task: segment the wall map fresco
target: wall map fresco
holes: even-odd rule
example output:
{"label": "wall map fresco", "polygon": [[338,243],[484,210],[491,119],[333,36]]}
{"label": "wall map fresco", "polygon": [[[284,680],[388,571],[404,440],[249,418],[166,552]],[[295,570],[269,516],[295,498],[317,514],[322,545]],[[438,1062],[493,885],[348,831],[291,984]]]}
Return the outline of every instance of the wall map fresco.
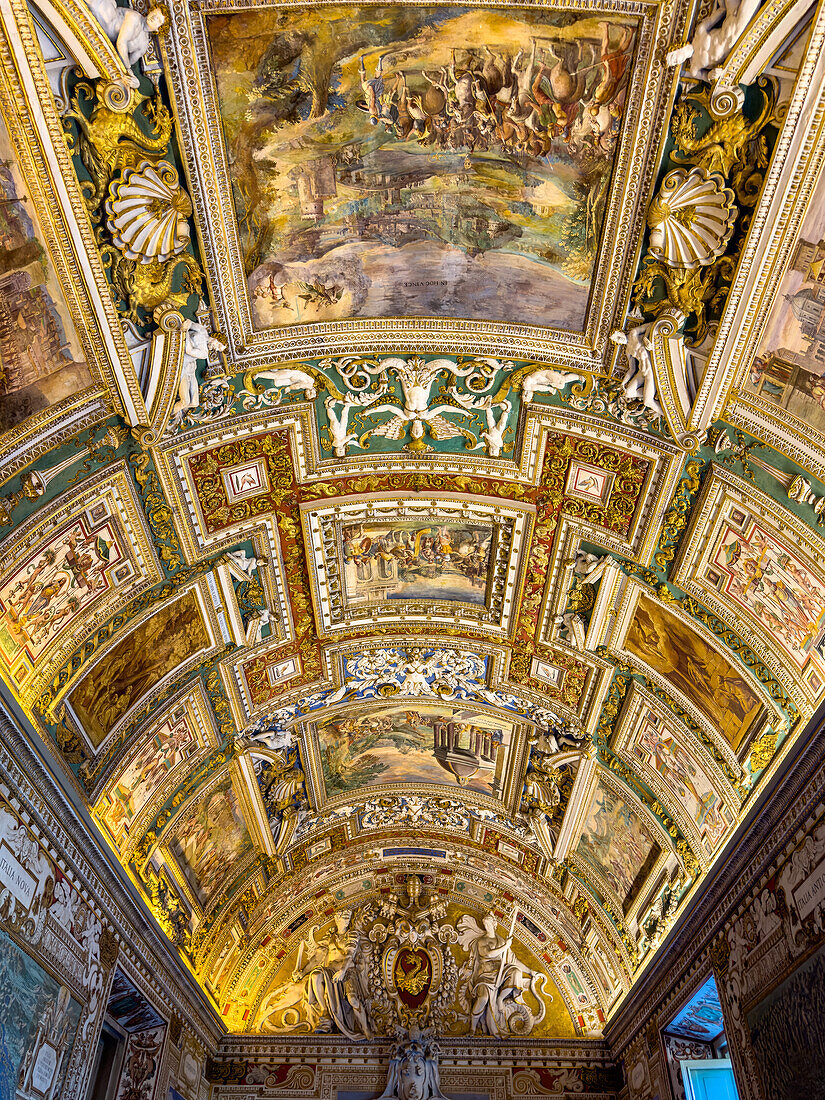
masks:
{"label": "wall map fresco", "polygon": [[763,708],[757,695],[733,664],[715,650],[702,637],[673,614],[646,597],[641,597],[625,641],[625,649],[652,667],[681,692],[712,722],[735,751],[759,719]]}
{"label": "wall map fresco", "polygon": [[579,330],[583,326],[630,76],[636,21],[615,15],[609,21],[538,10],[508,14],[487,8],[344,5],[325,8],[322,20],[315,8],[273,9],[207,17],[209,41],[229,157],[240,240],[256,329],[339,318],[409,315],[496,319]]}
{"label": "wall map fresco", "polygon": [[512,739],[513,725],[493,715],[470,709],[440,707],[410,699],[405,703],[384,707],[355,716],[338,716],[319,723],[318,732],[323,774],[328,798],[369,785],[408,782],[462,785],[470,790],[490,795],[501,794],[507,751]]}
{"label": "wall map fresco", "polygon": [[0,432],[6,431],[30,416],[82,390],[91,384],[91,375],[72,325],[63,295],[44,243],[44,238],[18,166],[8,131],[0,113]]}
{"label": "wall map fresco", "polygon": [[366,523],[344,527],[342,531],[346,598],[350,605],[387,599],[410,600],[446,600],[485,605],[489,565],[496,529],[491,525],[445,521],[435,524],[413,521],[398,521],[390,524]]}

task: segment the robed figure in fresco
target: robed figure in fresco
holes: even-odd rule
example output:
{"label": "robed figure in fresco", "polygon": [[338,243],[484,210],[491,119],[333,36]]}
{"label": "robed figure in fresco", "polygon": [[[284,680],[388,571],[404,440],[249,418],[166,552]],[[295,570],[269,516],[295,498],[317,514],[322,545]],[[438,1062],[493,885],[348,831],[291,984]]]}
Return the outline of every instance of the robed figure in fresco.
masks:
{"label": "robed figure in fresco", "polygon": [[[506,939],[497,933],[495,915],[487,914],[480,927],[474,918],[467,915],[460,918],[456,926],[461,946],[470,953],[460,970],[459,994],[470,1013],[470,1030],[472,1034],[479,1030],[486,1035],[528,1034],[544,1017],[546,1005],[539,993],[546,976],[530,970],[517,960],[512,950],[512,934]],[[540,1005],[540,1012],[535,1015],[521,999],[523,990],[531,991]]]}
{"label": "robed figure in fresco", "polygon": [[373,1032],[366,1010],[367,985],[360,972],[360,934],[354,926],[352,909],[335,913],[334,927],[319,942],[315,938],[315,929],[300,945],[290,982],[272,996],[264,1005],[262,1015],[262,1030],[272,1032],[306,1031],[329,1032],[336,1028],[350,1039],[372,1038]]}

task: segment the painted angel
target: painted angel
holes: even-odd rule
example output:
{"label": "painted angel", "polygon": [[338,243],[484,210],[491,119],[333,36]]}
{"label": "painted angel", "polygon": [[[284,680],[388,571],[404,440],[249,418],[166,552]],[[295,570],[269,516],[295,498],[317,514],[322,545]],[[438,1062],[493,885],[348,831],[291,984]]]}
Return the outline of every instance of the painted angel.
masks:
{"label": "painted angel", "polygon": [[271,1032],[305,1030],[324,1033],[337,1029],[352,1040],[372,1038],[373,1032],[367,1011],[368,983],[360,951],[361,935],[354,925],[352,909],[335,913],[335,925],[319,942],[315,928],[299,947],[291,980],[265,1002],[262,1014],[262,1030]]}

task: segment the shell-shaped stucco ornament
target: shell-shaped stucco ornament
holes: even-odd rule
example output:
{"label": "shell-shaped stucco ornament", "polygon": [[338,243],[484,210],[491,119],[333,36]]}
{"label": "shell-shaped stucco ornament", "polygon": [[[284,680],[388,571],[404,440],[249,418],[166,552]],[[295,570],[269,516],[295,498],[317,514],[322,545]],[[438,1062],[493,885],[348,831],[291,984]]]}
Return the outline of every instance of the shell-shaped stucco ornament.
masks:
{"label": "shell-shaped stucco ornament", "polygon": [[188,195],[181,187],[176,169],[166,161],[155,163],[145,160],[135,167],[126,169],[119,179],[110,183],[109,196],[105,205],[108,228],[115,244],[127,258],[141,263],[164,262],[185,250],[190,238],[188,219],[192,212],[192,206]]}
{"label": "shell-shaped stucco ornament", "polygon": [[664,178],[659,191],[650,206],[647,219],[650,228],[649,251],[651,255],[669,266],[691,268],[708,265],[723,253],[732,234],[737,213],[733,191],[725,185],[724,177],[717,173],[708,173],[699,168],[671,170]]}

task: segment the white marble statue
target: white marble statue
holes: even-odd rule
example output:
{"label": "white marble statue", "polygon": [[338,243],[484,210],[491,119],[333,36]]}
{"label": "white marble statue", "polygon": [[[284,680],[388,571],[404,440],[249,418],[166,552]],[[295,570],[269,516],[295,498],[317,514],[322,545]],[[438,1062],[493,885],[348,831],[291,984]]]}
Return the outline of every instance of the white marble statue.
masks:
{"label": "white marble statue", "polygon": [[706,82],[716,79],[734,46],[760,7],[762,0],[717,0],[710,14],[698,23],[692,41],[669,52],[666,56],[667,65],[676,66],[688,61],[687,72],[697,80]]}
{"label": "white marble statue", "polygon": [[580,376],[572,372],[558,370],[551,368],[547,368],[534,371],[526,376],[522,382],[522,398],[524,402],[531,402],[535,393],[540,392],[553,394],[563,389],[571,381],[581,381]]}
{"label": "white marble statue", "polygon": [[625,402],[629,403],[640,399],[644,407],[657,416],[662,416],[663,412],[656,395],[656,380],[652,357],[652,344],[650,340],[651,323],[644,323],[629,329],[626,333],[618,330],[611,334],[610,340],[617,345],[625,345],[628,364],[627,370],[621,381]]}
{"label": "white marble statue", "polygon": [[[460,997],[470,1016],[470,1032],[496,1036],[506,1036],[512,1033],[527,1035],[545,1017],[546,1005],[539,992],[545,981],[545,975],[532,971],[517,960],[512,950],[513,934],[505,938],[497,933],[495,915],[487,914],[480,927],[474,917],[465,914],[457,922],[458,943],[470,954],[459,970]],[[522,991],[530,989],[542,1008],[535,1015],[521,999]]]}
{"label": "white marble statue", "polygon": [[178,397],[172,409],[170,424],[172,428],[178,428],[187,412],[199,406],[200,401],[196,370],[198,361],[208,360],[210,350],[222,351],[226,348],[220,341],[211,336],[204,325],[187,319],[184,323],[185,340]]}
{"label": "white marble statue", "polygon": [[350,1039],[372,1038],[373,1030],[366,1011],[368,985],[359,965],[360,934],[354,926],[352,909],[336,912],[333,927],[319,942],[315,937],[315,929],[300,945],[290,981],[266,1001],[262,1010],[262,1028],[267,1032],[303,1030],[331,1032],[337,1029]]}
{"label": "white marble statue", "polygon": [[129,7],[121,7],[113,0],[87,0],[90,10],[114,45],[128,72],[124,82],[127,87],[134,88],[139,87],[139,80],[131,71],[136,62],[146,54],[150,46],[150,34],[156,32],[164,23],[165,17],[162,7],[151,7],[146,17]]}
{"label": "white marble statue", "polygon": [[438,1064],[438,1048],[434,1041],[417,1029],[411,1029],[408,1039],[397,1044],[391,1057],[386,1088],[378,1100],[446,1100],[441,1091]]}

